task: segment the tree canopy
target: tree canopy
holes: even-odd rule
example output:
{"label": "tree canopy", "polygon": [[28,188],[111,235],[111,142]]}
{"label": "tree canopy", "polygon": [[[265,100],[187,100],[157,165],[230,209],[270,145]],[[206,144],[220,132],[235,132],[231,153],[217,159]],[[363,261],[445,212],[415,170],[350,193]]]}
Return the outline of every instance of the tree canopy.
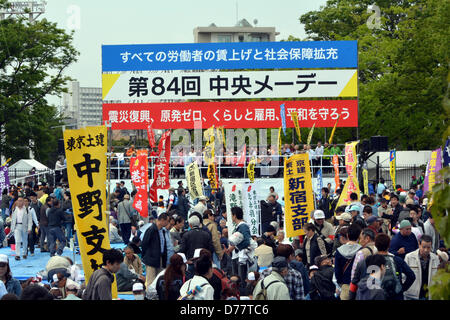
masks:
{"label": "tree canopy", "polygon": [[[58,136],[62,136],[60,128],[53,128],[61,123],[56,107],[49,104],[45,98],[49,95],[59,95],[63,92],[67,92],[66,84],[71,78],[63,75],[64,70],[77,59],[78,53],[72,44],[72,34],[68,34],[62,29],[57,28],[56,24],[43,19],[32,22],[25,18],[15,16],[0,21],[0,154],[7,158],[11,157],[13,162],[21,158],[27,158],[30,148],[38,161],[48,163],[51,154],[56,150]],[[0,0],[0,10],[8,5],[6,0]]]}
{"label": "tree canopy", "polygon": [[[442,103],[448,84],[447,77],[449,69],[450,16],[450,2],[438,0],[385,0],[376,2],[380,9],[380,24],[378,28],[369,28],[366,22],[373,20],[374,12],[368,9],[373,0],[330,0],[319,10],[306,13],[300,17],[300,22],[305,25],[305,30],[308,36],[306,40],[358,40],[359,72],[359,119],[360,139],[366,139],[375,135],[384,135],[389,137],[389,147],[406,150],[432,149],[441,145],[441,137],[448,125],[449,115],[444,112]],[[350,130],[340,129],[336,136],[338,141],[352,140]]]}

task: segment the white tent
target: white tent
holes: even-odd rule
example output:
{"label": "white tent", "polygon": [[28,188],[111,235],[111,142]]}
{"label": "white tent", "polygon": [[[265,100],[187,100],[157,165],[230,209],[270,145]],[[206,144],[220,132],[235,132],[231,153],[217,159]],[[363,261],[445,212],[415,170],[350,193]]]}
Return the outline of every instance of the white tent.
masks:
{"label": "white tent", "polygon": [[34,159],[22,159],[20,160],[9,167],[9,170],[10,176],[16,169],[18,174],[26,173],[27,174],[33,167],[38,171],[48,170],[49,168],[41,163],[37,161]]}

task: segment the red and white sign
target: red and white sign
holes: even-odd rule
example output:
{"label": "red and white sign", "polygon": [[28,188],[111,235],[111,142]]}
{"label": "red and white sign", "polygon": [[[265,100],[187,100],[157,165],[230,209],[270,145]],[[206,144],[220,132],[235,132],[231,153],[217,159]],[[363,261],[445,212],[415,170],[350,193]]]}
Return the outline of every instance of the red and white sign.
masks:
{"label": "red and white sign", "polygon": [[170,152],[171,148],[170,143],[170,137],[171,131],[167,130],[163,135],[160,140],[158,149],[159,153],[155,166],[154,180],[150,190],[150,196],[152,201],[156,202],[155,195],[157,189],[170,189],[169,172],[169,168]]}
{"label": "red and white sign", "polygon": [[103,121],[110,121],[114,130],[147,129],[153,118],[152,129],[194,129],[194,122],[202,122],[203,128],[208,128],[214,125],[229,128],[277,128],[281,127],[280,105],[285,103],[286,117],[286,126],[291,128],[295,126],[289,114],[294,111],[298,112],[299,125],[303,128],[312,127],[315,122],[317,127],[333,127],[340,113],[338,127],[358,127],[358,100],[301,100],[299,101],[243,101],[221,102],[182,102],[150,103],[129,103],[103,104]]}
{"label": "red and white sign", "polygon": [[147,150],[139,150],[137,157],[132,157],[130,160],[130,167],[131,179],[133,183],[136,188],[137,192],[134,198],[133,207],[139,212],[142,217],[148,217],[148,196],[147,192],[148,184],[148,155]]}

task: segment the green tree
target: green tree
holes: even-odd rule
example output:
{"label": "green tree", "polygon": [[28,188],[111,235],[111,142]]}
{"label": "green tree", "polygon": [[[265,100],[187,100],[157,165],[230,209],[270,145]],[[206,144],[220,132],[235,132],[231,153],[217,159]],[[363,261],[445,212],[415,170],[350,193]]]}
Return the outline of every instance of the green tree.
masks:
{"label": "green tree", "polygon": [[[28,158],[28,150],[32,150],[37,160],[48,164],[53,163],[55,159],[50,159],[52,151],[57,148],[57,139],[61,137],[60,129],[52,129],[52,127],[59,125],[61,121],[55,107],[50,105],[45,98],[49,95],[56,95],[60,96],[62,92],[67,92],[66,84],[71,78],[62,74],[71,63],[76,61],[78,53],[72,45],[73,34],[66,34],[64,30],[57,28],[56,24],[44,19],[32,22],[22,17],[13,17],[0,21],[0,154],[7,158],[11,157],[13,162],[21,158]],[[0,11],[8,6],[7,0],[0,0]]]}
{"label": "green tree", "polygon": [[[376,2],[381,12],[381,22],[379,28],[370,29],[367,24],[375,13],[366,11],[373,0],[330,0],[318,11],[308,12],[300,17],[300,22],[304,24],[309,40],[358,40],[359,70],[359,113],[360,137],[365,140],[374,135],[387,135],[392,148],[403,149],[431,149],[440,145],[440,138],[448,123],[448,115],[443,112],[442,103],[447,86],[447,75],[449,68],[448,50],[450,42],[450,2],[438,0],[385,0]],[[336,138],[341,142],[342,132],[346,137],[350,130],[339,129]]]}

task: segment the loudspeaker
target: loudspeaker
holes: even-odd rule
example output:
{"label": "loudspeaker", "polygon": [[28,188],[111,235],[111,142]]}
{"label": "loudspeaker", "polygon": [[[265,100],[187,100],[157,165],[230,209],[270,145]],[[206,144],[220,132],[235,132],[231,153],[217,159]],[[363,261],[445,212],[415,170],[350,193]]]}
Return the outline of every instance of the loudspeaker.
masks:
{"label": "loudspeaker", "polygon": [[63,155],[65,154],[64,141],[63,139],[59,139],[58,142],[58,155]]}
{"label": "loudspeaker", "polygon": [[371,151],[389,151],[388,146],[388,137],[384,136],[372,136],[370,139],[370,147]]}
{"label": "loudspeaker", "polygon": [[369,152],[370,150],[370,141],[368,140],[363,140],[361,144],[361,152]]}

